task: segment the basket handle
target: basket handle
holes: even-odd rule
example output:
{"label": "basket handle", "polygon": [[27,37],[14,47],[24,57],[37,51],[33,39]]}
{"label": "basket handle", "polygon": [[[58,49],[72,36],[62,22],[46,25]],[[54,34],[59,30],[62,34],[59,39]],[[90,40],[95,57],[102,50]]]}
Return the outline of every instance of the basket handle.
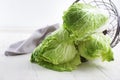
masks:
{"label": "basket handle", "polygon": [[73,4],[79,2],[81,0],[77,0],[73,2]]}

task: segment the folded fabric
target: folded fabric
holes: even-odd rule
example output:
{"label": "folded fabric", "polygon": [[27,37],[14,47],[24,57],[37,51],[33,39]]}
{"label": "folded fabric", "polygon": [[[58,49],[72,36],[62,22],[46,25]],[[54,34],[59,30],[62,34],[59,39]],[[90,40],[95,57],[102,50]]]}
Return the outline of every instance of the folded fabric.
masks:
{"label": "folded fabric", "polygon": [[52,32],[58,29],[59,28],[59,24],[53,24],[55,25],[47,26],[46,27],[36,30],[28,39],[21,41],[17,42],[13,44],[11,44],[5,52],[5,55],[8,56],[12,56],[25,54],[30,53],[41,43],[44,38]]}

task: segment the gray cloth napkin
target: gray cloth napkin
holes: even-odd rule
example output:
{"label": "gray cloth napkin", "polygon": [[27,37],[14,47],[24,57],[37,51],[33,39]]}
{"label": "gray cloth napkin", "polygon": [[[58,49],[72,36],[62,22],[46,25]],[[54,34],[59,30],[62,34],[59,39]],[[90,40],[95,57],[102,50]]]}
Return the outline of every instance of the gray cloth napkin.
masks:
{"label": "gray cloth napkin", "polygon": [[55,25],[47,26],[44,28],[39,29],[34,32],[28,39],[14,43],[15,44],[11,44],[5,52],[5,55],[8,56],[12,56],[25,54],[30,53],[41,43],[44,38],[52,32],[59,28],[59,24],[53,24]]}

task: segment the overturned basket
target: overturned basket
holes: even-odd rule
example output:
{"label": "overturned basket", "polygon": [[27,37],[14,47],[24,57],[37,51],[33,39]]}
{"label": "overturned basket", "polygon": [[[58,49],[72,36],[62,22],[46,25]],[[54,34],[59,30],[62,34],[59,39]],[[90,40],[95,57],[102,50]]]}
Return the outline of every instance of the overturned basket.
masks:
{"label": "overturned basket", "polygon": [[79,1],[83,3],[90,4],[99,8],[101,8],[105,10],[109,13],[109,20],[108,25],[109,27],[105,30],[102,32],[105,34],[106,36],[106,34],[110,36],[112,40],[111,43],[111,47],[113,48],[114,47],[119,43],[120,39],[120,17],[117,9],[114,3],[110,0],[77,0],[72,4],[79,2]]}

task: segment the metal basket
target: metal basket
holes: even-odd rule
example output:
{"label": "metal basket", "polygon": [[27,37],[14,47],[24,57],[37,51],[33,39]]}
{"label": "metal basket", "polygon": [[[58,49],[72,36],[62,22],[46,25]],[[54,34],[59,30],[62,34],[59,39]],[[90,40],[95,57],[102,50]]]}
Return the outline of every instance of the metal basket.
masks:
{"label": "metal basket", "polygon": [[120,17],[117,9],[114,3],[110,0],[77,0],[72,4],[79,2],[87,4],[90,4],[99,8],[101,8],[105,10],[109,13],[109,18],[108,27],[109,25],[108,29],[107,29],[102,32],[106,35],[109,35],[110,36],[112,40],[110,46],[111,44],[112,49],[114,47],[119,43],[120,39]]}

